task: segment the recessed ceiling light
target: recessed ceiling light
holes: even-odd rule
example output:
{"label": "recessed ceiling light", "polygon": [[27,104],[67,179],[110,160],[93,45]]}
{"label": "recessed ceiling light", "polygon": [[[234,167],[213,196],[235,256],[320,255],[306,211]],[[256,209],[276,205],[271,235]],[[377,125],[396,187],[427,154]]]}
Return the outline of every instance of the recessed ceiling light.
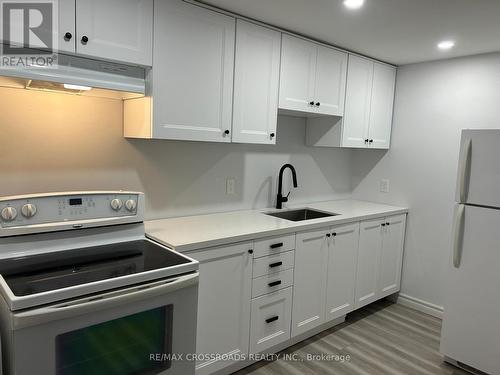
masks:
{"label": "recessed ceiling light", "polygon": [[437,47],[442,50],[447,50],[453,48],[455,44],[455,42],[450,40],[446,40],[438,43]]}
{"label": "recessed ceiling light", "polygon": [[357,9],[363,6],[364,2],[364,0],[344,0],[343,5],[350,9]]}

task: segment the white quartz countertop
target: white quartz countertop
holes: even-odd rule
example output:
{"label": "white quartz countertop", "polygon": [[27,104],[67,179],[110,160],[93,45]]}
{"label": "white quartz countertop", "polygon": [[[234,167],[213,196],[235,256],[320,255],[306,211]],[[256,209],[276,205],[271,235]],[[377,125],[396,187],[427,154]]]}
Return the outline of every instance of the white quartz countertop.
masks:
{"label": "white quartz countertop", "polygon": [[[389,215],[394,215],[408,212],[407,208],[393,206],[364,201],[350,200],[336,200],[297,205],[290,205],[283,210],[267,209],[238,211],[154,220],[145,222],[147,236],[179,252],[183,252],[244,241],[313,229],[357,221],[377,218]],[[327,212],[339,214],[335,216],[296,222],[265,215],[264,212],[282,211],[292,209],[305,207]]]}

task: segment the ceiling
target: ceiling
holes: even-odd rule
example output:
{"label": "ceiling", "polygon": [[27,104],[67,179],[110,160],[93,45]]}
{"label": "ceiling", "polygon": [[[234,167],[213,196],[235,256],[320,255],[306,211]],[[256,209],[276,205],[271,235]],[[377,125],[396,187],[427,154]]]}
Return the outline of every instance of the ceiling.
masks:
{"label": "ceiling", "polygon": [[[500,51],[500,0],[365,0],[364,6],[357,10],[349,10],[344,7],[342,0],[203,0],[206,3],[292,31],[356,52],[398,65],[461,56]],[[457,43],[453,49],[446,51],[437,50],[436,45],[440,40],[453,40]]]}

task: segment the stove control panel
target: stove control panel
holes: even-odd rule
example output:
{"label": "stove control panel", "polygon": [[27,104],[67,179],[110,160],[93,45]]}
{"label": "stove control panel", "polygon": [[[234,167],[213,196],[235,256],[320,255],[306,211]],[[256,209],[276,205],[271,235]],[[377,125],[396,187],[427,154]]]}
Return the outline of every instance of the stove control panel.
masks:
{"label": "stove control panel", "polygon": [[69,193],[58,193],[50,194],[17,196],[5,198],[0,198],[0,228],[20,227],[45,224],[50,225],[80,221],[103,221],[129,217],[136,217],[136,221],[143,221],[143,194],[134,192],[74,192]]}

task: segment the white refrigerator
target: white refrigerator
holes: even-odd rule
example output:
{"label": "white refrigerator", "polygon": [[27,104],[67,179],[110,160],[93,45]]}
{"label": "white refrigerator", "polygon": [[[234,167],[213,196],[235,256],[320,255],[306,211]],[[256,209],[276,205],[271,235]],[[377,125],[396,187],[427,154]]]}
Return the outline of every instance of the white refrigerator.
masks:
{"label": "white refrigerator", "polygon": [[441,341],[441,352],[447,361],[468,369],[476,369],[489,374],[500,374],[500,129],[463,130],[461,141],[452,240],[452,250],[448,270]]}

